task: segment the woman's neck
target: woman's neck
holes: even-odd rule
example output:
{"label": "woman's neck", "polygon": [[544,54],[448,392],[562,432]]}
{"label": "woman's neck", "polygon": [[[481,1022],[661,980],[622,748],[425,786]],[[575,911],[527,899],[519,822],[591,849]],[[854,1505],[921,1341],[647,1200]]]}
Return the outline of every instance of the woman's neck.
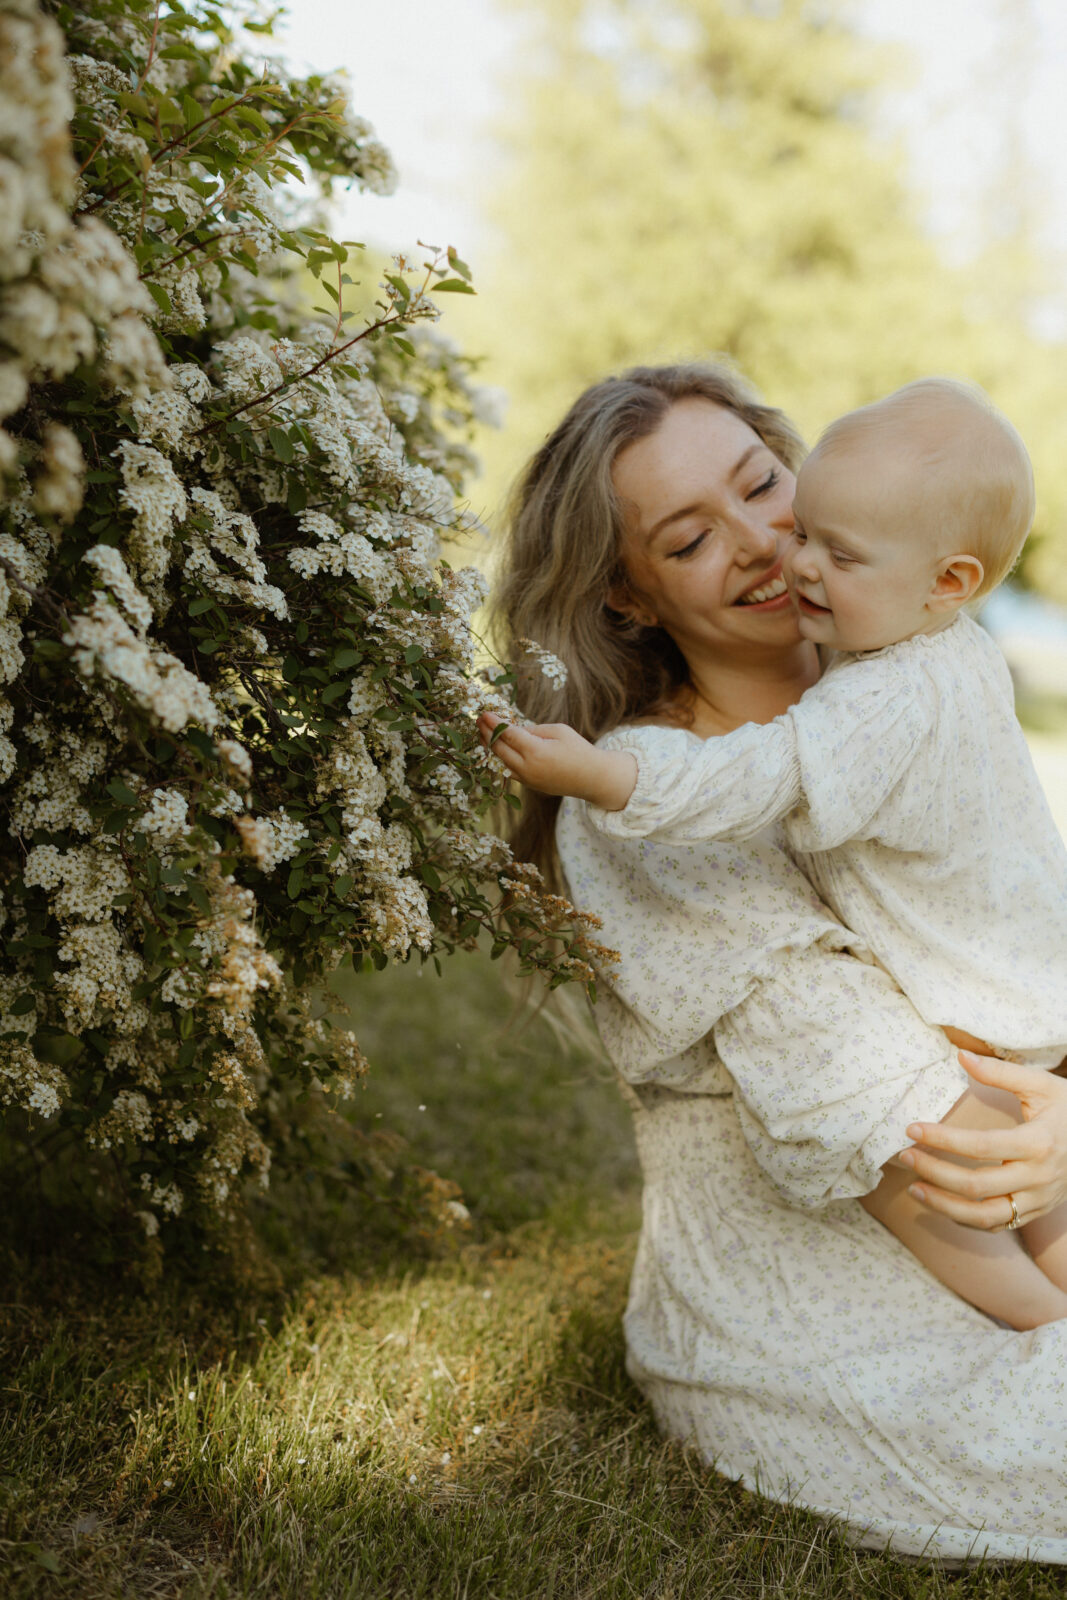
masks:
{"label": "woman's neck", "polygon": [[790,649],[752,659],[736,656],[726,660],[690,661],[693,718],[692,731],[704,738],[729,732],[747,722],[766,723],[787,710],[820,676],[821,668],[815,647],[809,641],[801,641]]}

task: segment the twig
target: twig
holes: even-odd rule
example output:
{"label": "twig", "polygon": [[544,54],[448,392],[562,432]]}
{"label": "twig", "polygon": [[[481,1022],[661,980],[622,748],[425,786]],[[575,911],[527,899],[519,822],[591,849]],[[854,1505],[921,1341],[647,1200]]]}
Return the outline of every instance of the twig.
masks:
{"label": "twig", "polygon": [[44,590],[29,583],[23,579],[16,566],[6,557],[0,555],[0,568],[11,582],[36,601],[51,618],[65,628],[69,621],[68,613]]}

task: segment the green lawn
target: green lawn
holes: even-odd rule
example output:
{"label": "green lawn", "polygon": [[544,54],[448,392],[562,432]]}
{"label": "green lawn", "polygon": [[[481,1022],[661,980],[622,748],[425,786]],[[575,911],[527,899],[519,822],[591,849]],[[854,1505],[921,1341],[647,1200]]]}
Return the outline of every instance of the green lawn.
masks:
{"label": "green lawn", "polygon": [[0,1309],[0,1594],[4,1598],[255,1597],[259,1600],[571,1597],[726,1600],[774,1596],[999,1597],[1010,1600],[1067,1594],[1067,1574],[1053,1569],[983,1569],[960,1576],[853,1552],[811,1517],[762,1503],[659,1439],[624,1371],[620,1323],[637,1222],[638,1186],[627,1115],[589,1041],[540,1019],[519,1032],[504,1029],[509,1007],[497,966],[467,957],[447,965],[445,980],[407,968],[347,981],[354,1025],[376,1068],[355,1111],[366,1130],[390,1126],[410,1140],[412,1158],[460,1180],[473,1221],[463,1237],[399,1243],[387,1195],[368,1205],[298,1170],[279,1185],[260,1222],[282,1265],[284,1283],[195,1295],[172,1276],[148,1292],[116,1275],[77,1269],[78,1243],[63,1239],[35,1263],[8,1247]]}

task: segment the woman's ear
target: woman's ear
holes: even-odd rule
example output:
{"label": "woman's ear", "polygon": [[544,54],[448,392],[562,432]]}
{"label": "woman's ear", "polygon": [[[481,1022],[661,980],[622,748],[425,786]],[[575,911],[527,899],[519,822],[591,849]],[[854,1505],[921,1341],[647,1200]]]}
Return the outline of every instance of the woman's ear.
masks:
{"label": "woman's ear", "polygon": [[645,627],[652,628],[658,626],[658,619],[634,596],[626,579],[618,578],[608,588],[606,606],[624,620]]}
{"label": "woman's ear", "polygon": [[973,554],[957,554],[942,559],[938,565],[927,603],[931,609],[942,610],[953,608],[968,602],[981,586],[984,576],[983,563]]}

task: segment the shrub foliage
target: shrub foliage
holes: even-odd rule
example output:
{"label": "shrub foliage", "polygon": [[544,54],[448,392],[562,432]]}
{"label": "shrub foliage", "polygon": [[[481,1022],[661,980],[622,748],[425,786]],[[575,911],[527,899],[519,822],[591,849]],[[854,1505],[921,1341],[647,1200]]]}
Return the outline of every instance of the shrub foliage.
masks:
{"label": "shrub foliage", "polygon": [[[345,961],[372,966],[471,944],[484,929],[554,981],[592,978],[590,936],[478,820],[500,785],[474,734],[471,711],[504,691],[476,677],[470,620],[483,595],[481,576],[440,560],[440,533],[456,529],[475,395],[465,361],[430,329],[441,293],[470,293],[469,271],[452,249],[391,263],[369,314],[345,308],[362,247],[332,240],[321,219],[333,181],[389,189],[390,161],[331,76],[294,77],[271,59],[252,60],[247,34],[270,26],[196,0],[184,9],[135,0],[61,4],[49,15],[28,0],[0,0],[0,760],[7,821],[0,850],[5,905],[0,973],[0,1107],[100,1178],[152,1235],[166,1217],[232,1217],[243,1176],[268,1177],[271,1127],[284,1126],[284,1107],[309,1089],[347,1095],[366,1067],[354,1036],[322,1015],[322,980]],[[314,313],[300,290],[310,271],[323,293]]]}

